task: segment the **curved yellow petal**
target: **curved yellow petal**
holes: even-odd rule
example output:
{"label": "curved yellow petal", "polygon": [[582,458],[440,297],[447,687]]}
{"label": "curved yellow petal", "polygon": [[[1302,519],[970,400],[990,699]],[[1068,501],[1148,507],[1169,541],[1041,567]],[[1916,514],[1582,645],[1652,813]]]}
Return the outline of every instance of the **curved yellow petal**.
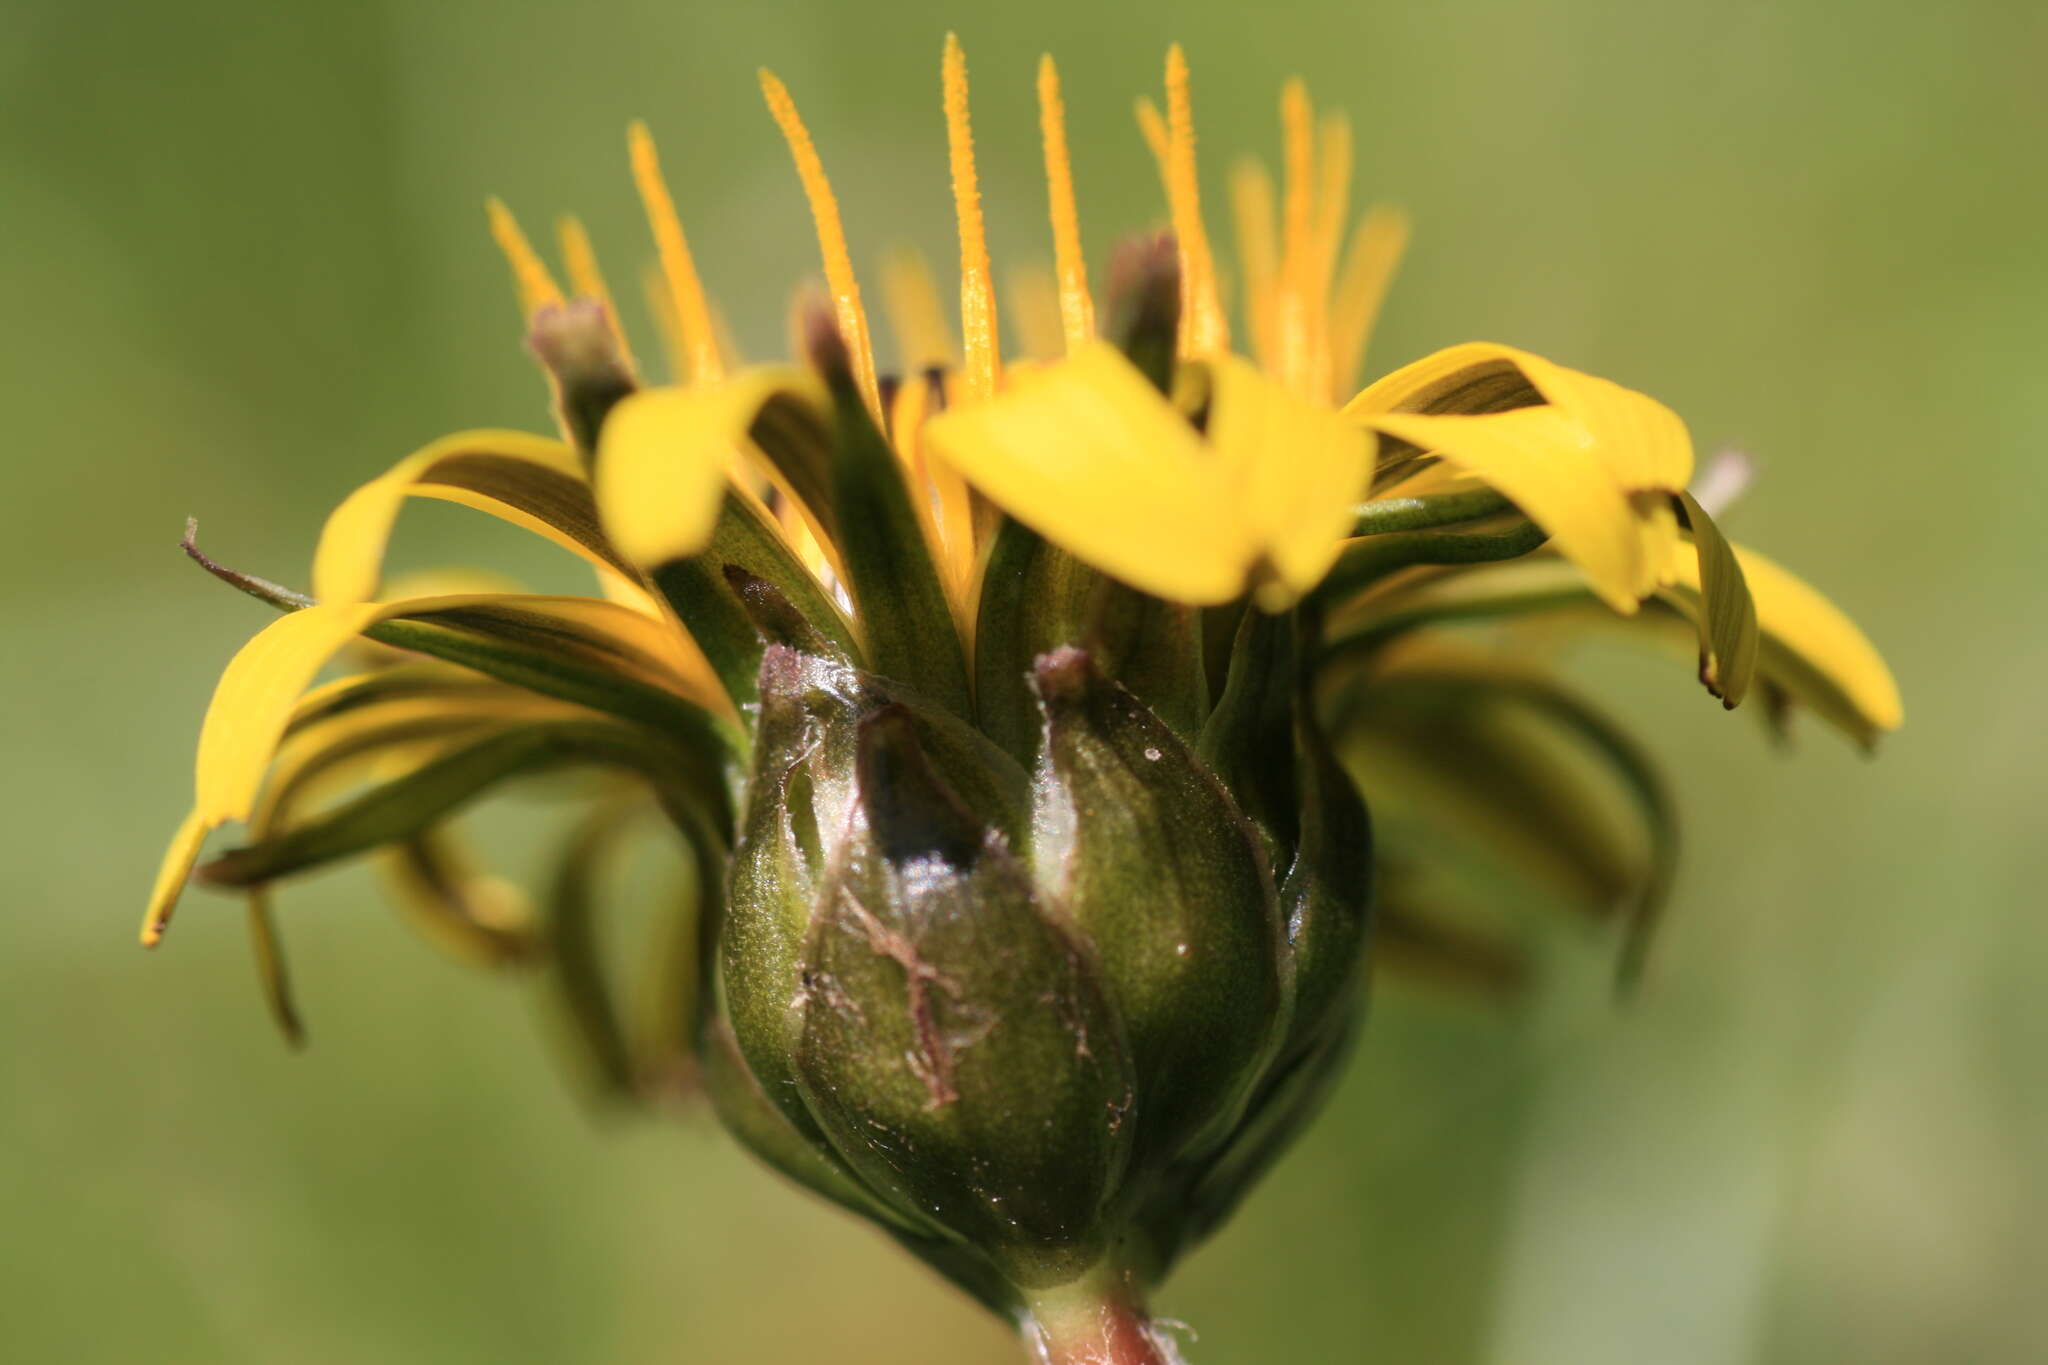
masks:
{"label": "curved yellow petal", "polygon": [[[790,370],[754,370],[717,385],[644,389],[623,400],[612,412],[602,434],[595,478],[597,503],[612,541],[627,561],[649,567],[700,552],[710,542],[731,475],[750,444],[749,431],[764,405],[778,392],[816,386]],[[813,524],[813,533],[827,541],[823,528]],[[757,466],[765,473],[773,468],[763,459]],[[809,515],[808,503],[795,501]]]}
{"label": "curved yellow petal", "polygon": [[1760,646],[1758,614],[1739,558],[1709,514],[1687,493],[1679,493],[1679,499],[1692,530],[1695,548],[1695,565],[1701,600],[1698,618],[1702,683],[1731,710],[1742,702],[1753,678]]}
{"label": "curved yellow petal", "polygon": [[402,617],[458,620],[463,612],[491,614],[502,626],[527,626],[541,637],[577,644],[615,666],[699,701],[704,681],[689,674],[693,656],[683,638],[664,622],[598,599],[518,595],[467,595],[372,604],[320,604],[279,618],[247,644],[230,663],[214,693],[201,731],[196,778],[196,817],[210,825],[249,818],[266,769],[302,695],[329,660],[360,633],[385,620]]}
{"label": "curved yellow petal", "polygon": [[153,948],[161,941],[183,889],[189,878],[211,825],[200,810],[196,808],[187,814],[175,832],[159,868],[147,905],[140,935],[141,945]]}
{"label": "curved yellow petal", "polygon": [[[1903,721],[1902,699],[1894,677],[1870,639],[1823,594],[1760,552],[1738,545],[1733,550],[1754,601],[1762,642],[1758,667],[1830,719],[1866,739],[1898,729]],[[1699,593],[1698,565],[1687,554],[1675,556],[1674,578],[1682,588]],[[1822,691],[1800,685],[1807,679],[1822,685]],[[1836,702],[1847,709],[1847,714],[1837,714]]]}
{"label": "curved yellow petal", "polygon": [[1210,366],[1213,386],[1207,429],[1208,442],[1235,473],[1243,492],[1238,515],[1265,562],[1266,576],[1256,587],[1257,600],[1268,610],[1281,610],[1314,588],[1335,561],[1371,475],[1373,442],[1370,433],[1279,384],[1239,357],[1225,355]]}
{"label": "curved yellow petal", "polygon": [[429,496],[483,510],[547,538],[605,569],[624,570],[596,522],[578,456],[560,441],[518,432],[486,430],[458,433],[433,442],[350,494],[327,519],[312,567],[315,596],[325,603],[360,603],[376,597],[383,557],[398,514],[408,496]]}
{"label": "curved yellow petal", "polygon": [[1565,367],[1533,353],[1497,343],[1475,342],[1449,347],[1393,372],[1354,397],[1344,411],[1359,418],[1390,411],[1475,414],[1496,411],[1506,402],[1523,403],[1541,399],[1583,425],[1616,480],[1625,490],[1676,492],[1688,486],[1695,464],[1689,433],[1675,413],[1652,398],[1599,377]]}
{"label": "curved yellow petal", "polygon": [[1476,416],[1439,416],[1391,412],[1364,419],[1373,429],[1433,452],[1488,483],[1513,501],[1552,537],[1559,551],[1580,567],[1597,593],[1618,612],[1632,615],[1649,586],[1644,547],[1634,507],[1611,475],[1587,431],[1552,406],[1518,408]]}
{"label": "curved yellow petal", "polygon": [[1239,595],[1256,550],[1246,528],[1231,464],[1206,446],[1180,413],[1110,344],[1095,340],[1055,365],[1015,377],[1012,387],[988,402],[949,412],[927,422],[927,447],[1012,516],[1088,563],[1146,592],[1190,603],[1221,603]]}
{"label": "curved yellow petal", "polygon": [[1438,414],[1491,412],[1541,401],[1542,397],[1522,373],[1511,349],[1494,343],[1468,342],[1444,348],[1400,367],[1367,386],[1343,406],[1344,414],[1359,419],[1390,412]]}
{"label": "curved yellow petal", "polygon": [[210,826],[249,817],[268,762],[302,693],[336,652],[389,611],[378,604],[332,604],[310,607],[278,619],[247,644],[230,663],[216,689],[202,728],[197,765],[196,804],[198,816]]}

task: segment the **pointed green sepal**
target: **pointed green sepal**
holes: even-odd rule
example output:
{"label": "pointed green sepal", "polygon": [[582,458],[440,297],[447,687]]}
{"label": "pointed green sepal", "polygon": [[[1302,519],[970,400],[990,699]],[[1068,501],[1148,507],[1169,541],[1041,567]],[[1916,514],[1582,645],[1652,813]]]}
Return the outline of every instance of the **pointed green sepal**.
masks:
{"label": "pointed green sepal", "polygon": [[850,361],[831,314],[821,312],[810,320],[807,340],[812,358],[831,392],[835,451],[830,470],[831,501],[838,545],[872,668],[964,718],[973,714],[965,653],[925,529],[906,483],[902,463],[871,415],[854,380]]}

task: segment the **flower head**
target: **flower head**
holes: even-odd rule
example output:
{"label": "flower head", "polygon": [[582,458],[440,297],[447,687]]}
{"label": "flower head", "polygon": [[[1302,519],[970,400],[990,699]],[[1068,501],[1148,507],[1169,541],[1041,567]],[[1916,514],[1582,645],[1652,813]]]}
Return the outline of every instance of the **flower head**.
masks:
{"label": "flower head", "polygon": [[[1407,224],[1383,208],[1349,228],[1350,130],[1286,87],[1280,187],[1257,165],[1234,175],[1236,331],[1204,214],[1186,60],[1168,54],[1163,111],[1140,103],[1172,229],[1123,244],[1100,306],[1091,288],[1057,70],[1038,70],[1053,266],[999,302],[977,187],[964,54],[947,39],[941,88],[961,255],[957,345],[922,264],[897,258],[883,277],[907,367],[882,367],[823,158],[783,84],[760,78],[817,227],[826,292],[801,310],[793,364],[745,368],[727,345],[646,129],[630,130],[630,160],[660,259],[652,296],[676,374],[652,384],[624,334],[583,229],[563,224],[564,291],[502,204],[489,207],[559,412],[564,439],[482,430],[437,440],[350,495],[321,534],[308,597],[192,557],[285,613],[230,663],[201,732],[196,802],[165,861],[143,931],[154,944],[212,829],[242,822],[247,841],[198,867],[202,881],[245,890],[273,1007],[296,1033],[267,894],[280,878],[373,852],[434,937],[475,960],[545,974],[609,1091],[631,1097],[694,1075],[728,1127],[776,1168],[873,1220],[991,1307],[1065,1323],[1075,1285],[1126,1304],[1229,1211],[1316,1107],[1356,1030],[1369,942],[1383,965],[1494,987],[1518,977],[1512,941],[1453,911],[1440,873],[1461,834],[1508,863],[1519,902],[1563,898],[1633,926],[1631,962],[1671,871],[1671,803],[1637,746],[1546,674],[1523,622],[1617,620],[1645,639],[1685,634],[1706,687],[1731,708],[1758,692],[1777,719],[1799,703],[1866,744],[1901,720],[1896,688],[1865,638],[1810,587],[1723,536],[1698,498],[1686,427],[1653,399],[1510,346],[1458,345],[1351,390]],[[692,852],[688,910],[654,959],[662,981],[637,1030],[592,948],[592,872],[639,810],[658,812]],[[539,533],[591,564],[593,596],[528,595],[463,576],[387,591],[379,567],[400,509],[415,496],[462,503]],[[450,822],[469,801],[506,782],[573,767],[601,772],[538,906],[463,854]],[[1005,356],[1001,315],[1032,345]]]}

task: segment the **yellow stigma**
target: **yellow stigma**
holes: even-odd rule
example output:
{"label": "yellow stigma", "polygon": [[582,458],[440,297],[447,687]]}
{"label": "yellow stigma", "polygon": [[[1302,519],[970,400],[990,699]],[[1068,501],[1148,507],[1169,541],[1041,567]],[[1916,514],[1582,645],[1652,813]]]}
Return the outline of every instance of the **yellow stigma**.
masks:
{"label": "yellow stigma", "polygon": [[1169,50],[1166,63],[1168,152],[1168,196],[1181,259],[1183,302],[1181,349],[1188,356],[1205,356],[1228,350],[1229,330],[1221,303],[1211,250],[1201,215],[1188,67],[1182,48],[1176,43]]}
{"label": "yellow stigma", "polygon": [[968,81],[964,53],[955,35],[947,34],[942,62],[943,90],[950,165],[961,254],[961,320],[964,348],[963,376],[968,395],[975,398],[993,397],[1000,377],[997,306],[977,182],[968,99]]}
{"label": "yellow stigma", "polygon": [[1410,226],[1405,214],[1393,208],[1371,209],[1354,233],[1335,291],[1330,324],[1333,388],[1340,399],[1357,382],[1375,320],[1407,241]]}
{"label": "yellow stigma", "polygon": [[1305,86],[1298,79],[1287,82],[1282,95],[1284,189],[1281,278],[1277,312],[1278,374],[1282,381],[1297,392],[1308,392],[1311,375],[1311,298],[1313,266],[1314,154],[1313,112]]}
{"label": "yellow stigma", "polygon": [[1065,122],[1065,112],[1056,68],[1050,54],[1041,58],[1037,82],[1041,126],[1054,244],[1059,307],[1066,351],[1072,352],[1094,337],[1094,307],[1088,285]]}
{"label": "yellow stigma", "polygon": [[724,378],[725,368],[703,288],[678,215],[661,171],[655,145],[645,124],[636,120],[629,128],[629,149],[632,171],[656,243],[670,304],[667,311],[675,325],[691,382],[713,384]]}
{"label": "yellow stigma", "polygon": [[666,277],[657,262],[648,262],[641,274],[642,296],[662,345],[672,383],[681,384],[688,382],[689,372],[688,362],[680,332],[674,313],[674,301],[667,287]]}
{"label": "yellow stigma", "polygon": [[1135,101],[1134,112],[1142,135],[1157,164],[1163,185],[1169,174],[1169,134],[1165,118],[1149,98],[1141,96]]}
{"label": "yellow stigma", "polygon": [[837,320],[850,356],[857,388],[878,424],[884,420],[876,378],[870,333],[835,197],[813,141],[784,84],[764,67],[758,74],[764,98],[790,150],[812,213]]}
{"label": "yellow stigma", "polygon": [[1005,274],[1006,302],[1014,336],[1027,360],[1049,362],[1059,359],[1068,348],[1055,271],[1041,263],[1013,265]]}
{"label": "yellow stigma", "polygon": [[1253,160],[1237,165],[1230,184],[1240,267],[1244,282],[1245,318],[1251,337],[1253,354],[1263,367],[1275,369],[1275,295],[1279,257],[1276,237],[1274,195],[1271,179],[1264,166]]}
{"label": "yellow stigma", "polygon": [[493,197],[486,204],[492,234],[511,267],[523,315],[530,322],[543,307],[558,306],[564,302],[562,292],[545,265],[529,243],[511,212],[501,200]]}
{"label": "yellow stigma", "polygon": [[585,226],[577,217],[568,214],[557,221],[557,233],[572,287],[577,296],[594,300],[604,307],[608,327],[617,345],[620,356],[629,371],[635,369],[632,352]]}
{"label": "yellow stigma", "polygon": [[921,253],[909,249],[891,252],[883,261],[882,290],[886,315],[897,342],[899,362],[907,378],[931,368],[952,368],[957,351],[929,264]]}

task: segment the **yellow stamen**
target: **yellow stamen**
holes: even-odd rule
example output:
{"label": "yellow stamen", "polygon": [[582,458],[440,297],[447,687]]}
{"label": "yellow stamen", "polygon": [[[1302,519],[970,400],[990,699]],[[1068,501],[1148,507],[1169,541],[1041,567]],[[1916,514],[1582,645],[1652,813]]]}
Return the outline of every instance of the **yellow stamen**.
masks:
{"label": "yellow stamen", "polygon": [[930,405],[931,387],[921,373],[907,374],[898,387],[891,404],[889,429],[893,445],[906,468],[921,482],[923,475],[921,448],[922,427]]}
{"label": "yellow stamen", "polygon": [[1094,309],[1083,255],[1071,162],[1066,135],[1064,107],[1056,68],[1049,54],[1041,57],[1037,81],[1041,127],[1055,254],[1061,320],[1066,351],[1076,350],[1094,337]]}
{"label": "yellow stamen", "polygon": [[1410,226],[1406,214],[1397,209],[1378,207],[1371,210],[1355,230],[1335,292],[1330,328],[1333,357],[1333,382],[1339,398],[1357,381],[1376,318],[1407,241]]}
{"label": "yellow stamen", "polygon": [[1014,333],[1026,358],[1039,361],[1055,361],[1066,351],[1068,343],[1064,333],[1059,289],[1055,272],[1042,264],[1018,265],[1006,272],[1007,298]]}
{"label": "yellow stamen", "polygon": [[721,354],[734,369],[745,368],[748,362],[745,352],[733,331],[729,316],[719,304],[714,302],[710,304],[712,328]]}
{"label": "yellow stamen", "polygon": [[1303,390],[1311,395],[1334,395],[1334,357],[1330,328],[1330,291],[1348,212],[1352,159],[1351,127],[1348,119],[1338,113],[1323,119],[1318,187],[1308,264],[1305,271],[1309,365]]}
{"label": "yellow stamen", "polygon": [[812,138],[804,124],[784,84],[765,67],[758,73],[764,98],[790,150],[812,213],[837,320],[851,358],[856,384],[877,423],[883,420],[875,371],[870,333],[835,197]]}
{"label": "yellow stamen", "polygon": [[1296,78],[1283,87],[1284,191],[1282,261],[1277,315],[1279,363],[1276,368],[1283,383],[1301,393],[1307,390],[1311,367],[1310,294],[1312,283],[1314,176],[1313,112],[1305,86]]}
{"label": "yellow stamen", "polygon": [[1268,371],[1276,368],[1274,320],[1278,254],[1273,184],[1264,166],[1256,161],[1240,162],[1232,176],[1231,188],[1240,266],[1245,281],[1245,318],[1252,337],[1254,355]]}
{"label": "yellow stamen", "polygon": [[641,281],[644,298],[662,343],[662,348],[673,383],[680,384],[688,381],[688,362],[666,277],[658,263],[650,263],[643,272]]}
{"label": "yellow stamen", "polygon": [[635,368],[629,344],[587,231],[581,221],[572,214],[558,220],[557,231],[572,287],[578,296],[595,300],[603,306],[609,328],[629,371]]}
{"label": "yellow stamen", "polygon": [[1169,48],[1166,66],[1168,145],[1168,195],[1183,271],[1183,310],[1181,345],[1183,354],[1201,356],[1226,351],[1229,343],[1228,325],[1221,303],[1211,250],[1201,215],[1188,69],[1183,49],[1176,43]]}
{"label": "yellow stamen", "polygon": [[629,151],[633,174],[656,244],[691,382],[716,383],[724,377],[725,367],[710,319],[706,297],[671,196],[662,175],[654,142],[645,124],[636,120],[629,128]]}
{"label": "yellow stamen", "polygon": [[893,252],[883,262],[882,282],[885,310],[897,341],[899,361],[907,376],[932,367],[950,368],[955,362],[957,351],[930,267],[922,254],[910,249]]}
{"label": "yellow stamen", "polygon": [[563,295],[548,269],[533,249],[510,211],[503,202],[494,197],[486,203],[492,234],[512,269],[523,316],[530,322],[543,307],[562,305]]}
{"label": "yellow stamen", "polygon": [[1165,119],[1150,99],[1141,96],[1135,101],[1134,112],[1142,134],[1157,164],[1163,184],[1168,174],[1170,136]]}
{"label": "yellow stamen", "polygon": [[969,110],[968,81],[964,53],[955,35],[947,34],[942,63],[944,105],[951,172],[961,253],[961,319],[965,356],[962,374],[969,397],[983,399],[994,396],[1000,375],[997,304],[977,183]]}
{"label": "yellow stamen", "polygon": [[1321,129],[1320,179],[1312,239],[1314,267],[1321,273],[1319,290],[1327,290],[1330,277],[1335,271],[1337,256],[1348,214],[1350,185],[1353,166],[1352,129],[1348,118],[1340,113],[1324,118]]}

